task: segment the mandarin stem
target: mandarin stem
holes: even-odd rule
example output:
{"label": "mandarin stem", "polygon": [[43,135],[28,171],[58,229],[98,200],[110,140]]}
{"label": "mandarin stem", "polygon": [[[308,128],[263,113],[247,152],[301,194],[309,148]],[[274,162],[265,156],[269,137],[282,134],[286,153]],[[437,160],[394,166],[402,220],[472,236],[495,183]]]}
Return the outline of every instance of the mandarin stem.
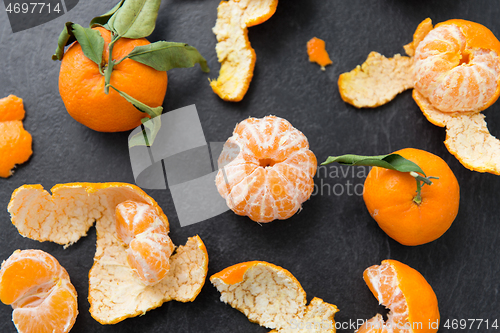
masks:
{"label": "mandarin stem", "polygon": [[431,179],[439,179],[439,177],[427,176],[429,177],[423,177],[417,173],[412,171],[411,173],[410,171],[410,175],[416,179],[417,185],[417,191],[416,189],[417,194],[413,199],[413,200],[417,205],[421,204],[422,200],[421,196],[421,192],[423,185],[427,184],[428,185],[432,185],[432,183]]}
{"label": "mandarin stem", "polygon": [[112,58],[112,53],[114,44],[120,37],[117,35],[113,34],[112,41],[110,42],[108,46],[109,56],[108,61],[108,65],[104,72],[105,80],[105,94],[109,94],[109,86],[112,70],[113,72],[114,62]]}

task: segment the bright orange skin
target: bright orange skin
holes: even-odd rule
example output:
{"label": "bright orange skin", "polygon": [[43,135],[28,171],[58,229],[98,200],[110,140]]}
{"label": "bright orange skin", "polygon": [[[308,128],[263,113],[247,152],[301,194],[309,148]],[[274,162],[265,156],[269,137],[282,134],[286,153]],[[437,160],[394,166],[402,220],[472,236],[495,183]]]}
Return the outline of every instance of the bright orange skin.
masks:
{"label": "bright orange skin", "polygon": [[262,262],[258,261],[251,261],[249,262],[245,262],[228,267],[221,271],[213,275],[210,279],[215,278],[221,279],[224,283],[229,284],[234,284],[238,283],[242,281],[244,275],[248,269]]}
{"label": "bright orange skin", "polygon": [[0,157],[0,177],[6,178],[12,175],[12,170],[16,164],[20,164],[26,162],[32,154],[32,136],[24,129],[22,121],[25,115],[22,99],[10,94],[8,97],[0,99]]}
{"label": "bright orange skin", "polygon": [[[407,265],[395,260],[383,260],[381,266],[375,265],[370,267],[365,270],[363,276],[366,283],[376,298],[380,300],[377,288],[381,289],[381,293],[389,295],[395,287],[400,289],[406,302],[408,313],[408,319],[411,329],[409,330],[400,330],[401,333],[406,332],[417,333],[433,333],[439,331],[435,326],[428,323],[434,323],[439,322],[440,317],[437,298],[432,288],[423,276],[416,270]],[[392,266],[395,273],[397,281],[397,286],[382,288],[380,285],[374,286],[369,277],[370,271],[373,275],[377,275],[377,271],[383,266]],[[385,332],[384,330],[362,328],[357,333],[368,333]],[[384,304],[393,312],[397,312],[399,306],[392,304]],[[387,297],[382,296],[385,300]]]}
{"label": "bright orange skin", "polygon": [[333,64],[325,48],[325,42],[318,38],[314,37],[308,41],[307,46],[307,51],[309,58],[309,62],[315,62],[323,68],[328,65]]}
{"label": "bright orange skin", "polygon": [[421,192],[422,202],[417,205],[413,200],[416,195],[416,180],[410,174],[376,167],[372,168],[365,181],[365,188],[363,197],[367,208],[370,214],[377,222],[380,227],[392,238],[404,245],[421,245],[432,241],[438,238],[446,232],[454,220],[458,212],[460,195],[458,182],[452,171],[444,161],[436,155],[417,149],[409,148],[394,152],[418,164],[427,176],[440,177],[432,180],[433,185],[424,185]]}
{"label": "bright orange skin", "polygon": [[[105,77],[99,72],[98,66],[84,55],[79,44],[75,42],[66,52],[61,63],[59,79],[59,92],[69,114],[77,121],[94,130],[102,132],[115,132],[131,130],[141,124],[141,119],[147,116],[145,113],[141,112],[111,88],[107,96],[104,92]],[[157,107],[162,105],[166,91],[168,81],[166,72],[159,71],[130,59],[126,59],[114,67],[111,77],[110,84],[145,104],[152,107]],[[114,44],[113,53],[113,60],[120,60],[134,49],[134,47],[151,44],[145,39],[133,39],[121,38]],[[111,40],[110,32],[102,28],[93,28],[100,32],[105,41],[103,61],[106,65],[109,57],[108,44]]]}

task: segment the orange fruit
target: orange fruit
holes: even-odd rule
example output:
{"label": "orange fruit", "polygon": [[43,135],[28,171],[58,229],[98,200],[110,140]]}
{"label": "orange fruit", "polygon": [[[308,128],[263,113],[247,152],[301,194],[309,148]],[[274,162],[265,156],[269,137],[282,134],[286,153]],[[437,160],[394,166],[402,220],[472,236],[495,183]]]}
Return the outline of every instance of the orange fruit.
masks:
{"label": "orange fruit", "polygon": [[306,294],[299,282],[288,270],[264,261],[251,261],[233,265],[211,276],[210,281],[218,290],[221,294],[221,301],[227,303],[247,316],[250,321],[255,322],[265,327],[275,329],[270,333],[279,332],[292,332],[298,328],[311,327],[322,328],[313,332],[335,333],[334,315],[338,310],[335,305],[327,303],[315,296],[307,306]]}
{"label": "orange fruit", "polygon": [[421,203],[415,201],[417,187],[415,178],[409,174],[377,167],[373,167],[365,180],[363,197],[367,208],[370,214],[377,222],[383,231],[392,238],[404,245],[421,245],[432,241],[438,238],[448,230],[458,213],[460,195],[458,182],[449,166],[439,157],[426,151],[410,148],[394,152],[415,163],[424,171],[427,176],[440,177],[432,180],[432,185],[423,185],[421,193]]}
{"label": "orange fruit", "polygon": [[268,116],[261,119],[253,118],[246,119],[237,125],[233,132],[233,136],[228,139],[219,159],[219,167],[224,162],[231,161],[224,166],[220,168],[216,178],[216,184],[219,192],[226,201],[230,209],[239,215],[245,215],[257,222],[268,222],[278,219],[287,219],[301,209],[301,204],[311,196],[314,188],[313,178],[318,164],[315,155],[310,151],[307,139],[303,133],[296,129],[287,120],[273,116]]}
{"label": "orange fruit", "polygon": [[127,260],[129,265],[136,273],[141,281],[148,285],[156,284],[166,276],[170,268],[169,259],[174,250],[174,246],[168,234],[168,229],[163,222],[150,205],[129,200],[116,205],[116,217],[117,235],[127,246]]}
{"label": "orange fruit", "polygon": [[[116,208],[119,204],[129,201],[147,205],[147,210],[153,210],[155,217],[152,223],[160,226],[158,230],[168,231],[168,220],[156,201],[135,185],[122,183],[70,183],[53,186],[51,194],[40,185],[24,185],[15,190],[9,203],[8,208],[13,223],[22,235],[40,241],[50,241],[69,246],[87,234],[89,228],[95,223],[97,237],[94,263],[89,273],[89,291],[90,315],[101,324],[114,324],[127,318],[142,315],[168,301],[190,302],[195,300],[205,283],[208,269],[208,255],[206,247],[199,236],[189,237],[185,245],[180,245],[169,259],[170,268],[164,278],[153,286],[143,283],[129,264],[127,247],[119,237],[117,227]],[[165,244],[163,235],[154,228],[150,230],[146,226],[146,230],[139,235],[145,235],[144,244],[156,243]],[[154,253],[147,253],[148,249],[144,248],[138,250],[156,270]],[[148,218],[140,218],[144,214],[135,214],[140,225],[146,225]],[[139,230],[126,227],[130,230],[137,232]],[[132,241],[142,237],[135,236]],[[127,212],[121,216],[127,218]]]}
{"label": "orange fruit", "polygon": [[0,99],[0,156],[3,156],[0,160],[0,177],[7,178],[13,174],[12,170],[16,164],[20,164],[26,162],[32,154],[32,136],[24,129],[22,121],[25,115],[22,99],[13,95]]}
{"label": "orange fruit", "polygon": [[218,78],[209,82],[213,90],[222,100],[236,102],[242,100],[248,89],[253,76],[256,59],[256,54],[250,43],[248,36],[248,27],[254,26],[262,23],[268,20],[275,12],[278,4],[278,0],[254,0],[250,1],[231,0],[227,1],[221,1],[218,7],[218,12],[216,24],[213,31],[217,39],[216,49],[218,60],[221,64],[220,74]]}
{"label": "orange fruit", "polygon": [[309,62],[315,62],[320,65],[322,70],[325,70],[325,66],[333,64],[325,48],[325,42],[318,38],[314,37],[308,41],[307,46],[307,51],[309,58]]}
{"label": "orange fruit", "polygon": [[[98,65],[86,57],[83,53],[80,45],[76,42],[68,48],[62,60],[59,77],[59,91],[68,113],[77,121],[94,130],[102,132],[115,132],[131,130],[141,124],[141,119],[148,116],[136,108],[111,88],[109,94],[105,94],[104,89],[105,80],[99,69]],[[130,59],[126,59],[114,67],[111,77],[110,84],[150,107],[157,107],[162,105],[167,87],[167,74]],[[145,38],[137,39],[120,38],[114,45],[113,52],[113,60],[120,60],[136,47],[150,44]],[[111,40],[111,33],[103,28],[97,27],[105,42],[102,62],[106,65],[109,57],[108,45]]]}
{"label": "orange fruit", "polygon": [[440,317],[437,298],[432,288],[423,276],[416,270],[396,260],[384,260],[381,265],[375,265],[370,267],[365,270],[363,276],[366,283],[379,302],[390,310],[386,323],[380,314],[365,323],[357,332],[360,333],[384,333],[388,332],[407,333],[429,333],[438,331]]}
{"label": "orange fruit", "polygon": [[13,306],[13,322],[19,333],[65,333],[70,331],[75,322],[78,313],[77,306],[77,294],[66,271],[53,256],[43,251],[37,250],[16,250],[7,260],[3,262],[0,271],[0,300],[5,304]]}
{"label": "orange fruit", "polygon": [[458,19],[454,19],[437,24],[418,44],[415,50],[414,63],[415,87],[434,107],[443,112],[470,111],[481,111],[493,104],[498,98],[500,94],[500,43],[490,30],[481,24]]}

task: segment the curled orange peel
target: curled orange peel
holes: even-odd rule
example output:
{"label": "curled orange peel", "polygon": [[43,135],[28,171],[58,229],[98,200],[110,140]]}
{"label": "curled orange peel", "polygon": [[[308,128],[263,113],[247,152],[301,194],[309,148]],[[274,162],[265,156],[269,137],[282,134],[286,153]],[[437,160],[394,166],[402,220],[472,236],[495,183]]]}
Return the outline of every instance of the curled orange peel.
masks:
{"label": "curled orange peel", "polygon": [[[491,31],[478,23],[457,19],[449,20],[433,26],[431,19],[427,18],[419,24],[410,43],[404,46],[412,66],[412,71],[407,71],[402,64],[394,62],[400,73],[407,73],[406,82],[412,82],[406,88],[414,88],[412,95],[415,101],[428,120],[437,126],[446,127],[447,134],[445,144],[449,151],[467,168],[474,171],[491,173],[500,175],[500,141],[489,133],[484,117],[480,112],[492,105],[500,95],[500,43]],[[364,65],[371,71],[363,70],[359,66],[351,72],[342,74],[339,79],[339,89],[343,100],[357,107],[372,107],[385,104],[399,93],[387,84],[391,77],[382,73],[383,61],[377,64],[373,61],[368,61],[373,51]],[[377,99],[372,96],[392,96],[391,98]]]}
{"label": "curled orange peel", "polygon": [[[392,58],[387,58],[376,52],[371,52],[368,56],[367,60],[360,66],[358,65],[354,70],[344,73],[339,76],[338,84],[341,97],[344,101],[358,108],[373,108],[387,103],[393,99],[400,93],[410,88],[413,88],[413,81],[412,76],[413,66],[411,58],[397,54]],[[384,86],[384,90],[379,88]]]}
{"label": "curled orange peel", "polygon": [[307,307],[306,294],[299,282],[290,272],[283,268],[263,261],[252,261],[233,265],[211,276],[210,281],[218,290],[221,294],[221,300],[246,315],[249,320],[267,328],[271,328],[273,333],[280,333],[297,332],[304,328],[309,332],[322,332],[335,333],[334,315],[338,310],[336,306],[325,302],[317,297],[313,298]]}
{"label": "curled orange peel", "polygon": [[218,60],[221,64],[220,74],[218,78],[209,82],[213,90],[222,100],[237,102],[242,100],[248,89],[253,76],[256,59],[256,54],[249,41],[247,28],[264,22],[270,18],[276,11],[278,0],[231,0],[227,1],[221,1],[218,7],[218,17],[213,31],[217,39],[216,49]]}
{"label": "curled orange peel", "polygon": [[32,154],[32,136],[24,129],[22,121],[25,115],[22,99],[13,95],[0,99],[0,177],[6,178],[12,175],[14,167],[18,164],[26,162]]}
{"label": "curled orange peel", "polygon": [[205,246],[199,236],[190,237],[185,245],[178,247],[176,251],[170,258],[170,269],[166,277],[153,286],[148,286],[141,281],[127,262],[127,251],[117,234],[115,220],[115,208],[119,203],[129,200],[149,204],[168,228],[168,219],[155,201],[137,186],[123,183],[72,183],[55,185],[52,189],[52,195],[45,191],[41,185],[24,185],[14,191],[8,206],[12,221],[22,236],[41,241],[50,241],[67,246],[77,241],[80,237],[85,236],[89,228],[96,222],[97,240],[94,264],[89,273],[89,294],[90,312],[93,318],[102,324],[113,324],[130,317],[140,315],[171,300],[185,302],[194,301],[204,284],[208,268],[208,256]]}

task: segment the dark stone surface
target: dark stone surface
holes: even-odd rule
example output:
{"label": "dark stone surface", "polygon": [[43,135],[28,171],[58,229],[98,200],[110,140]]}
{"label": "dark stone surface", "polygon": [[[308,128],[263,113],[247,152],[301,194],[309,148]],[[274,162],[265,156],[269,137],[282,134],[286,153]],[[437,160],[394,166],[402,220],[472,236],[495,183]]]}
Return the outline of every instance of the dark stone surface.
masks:
{"label": "dark stone surface", "polygon": [[[429,16],[435,23],[452,18],[462,18],[482,23],[500,37],[500,5],[496,0],[454,1],[351,0],[347,1],[280,1],[276,14],[266,23],[249,29],[250,40],[258,56],[254,79],[244,100],[239,103],[226,103],[213,94],[206,79],[218,76],[214,36],[211,29],[215,23],[218,0],[165,0],[162,5],[157,27],[150,40],[182,41],[194,45],[207,59],[213,71],[207,76],[198,69],[175,69],[169,72],[169,85],[164,105],[166,111],[196,103],[207,142],[226,141],[236,123],[250,116],[260,117],[271,114],[286,118],[309,138],[311,148],[321,162],[329,155],[348,153],[382,154],[406,147],[425,149],[442,157],[454,171],[461,186],[460,213],[449,231],[437,241],[419,247],[405,247],[387,237],[369,215],[360,196],[335,193],[316,195],[303,205],[303,211],[290,219],[261,226],[230,211],[202,223],[180,228],[169,191],[147,191],[162,207],[171,221],[171,236],[176,244],[183,244],[190,235],[199,234],[206,244],[210,257],[209,276],[234,263],[251,260],[265,260],[284,267],[293,273],[302,284],[310,299],[316,296],[341,308],[335,319],[340,322],[371,318],[379,307],[361,277],[364,269],[387,258],[397,259],[419,270],[433,287],[438,297],[442,320],[480,318],[492,322],[500,317],[500,233],[498,196],[500,177],[468,171],[447,151],[443,143],[446,131],[431,124],[424,118],[407,91],[390,103],[373,110],[358,110],[342,102],[336,82],[340,73],[350,70],[365,60],[369,52],[375,50],[387,56],[403,52],[403,44],[409,42],[418,23]],[[0,98],[12,93],[24,98],[27,114],[24,125],[34,138],[34,153],[29,162],[17,168],[14,177],[0,180],[0,259],[5,259],[16,249],[38,248],[53,254],[68,271],[79,295],[79,315],[72,332],[148,332],[264,332],[268,330],[249,322],[242,314],[219,301],[219,293],[208,282],[195,302],[187,304],[171,302],[142,316],[111,326],[100,326],[89,314],[87,274],[93,262],[95,229],[90,230],[89,235],[67,249],[52,243],[41,243],[21,237],[11,223],[6,208],[13,190],[25,183],[40,183],[48,189],[57,183],[118,181],[134,182],[127,149],[127,133],[111,134],[95,132],[79,124],[68,115],[60,98],[57,83],[59,64],[50,59],[64,22],[72,21],[85,25],[93,17],[110,9],[115,1],[86,0],[62,17],[35,28],[13,34],[4,9],[0,11]],[[307,61],[305,43],[314,36],[324,39],[333,62],[324,73]],[[318,177],[315,181],[320,186],[363,182],[363,176]],[[500,103],[485,112],[492,134],[500,134]],[[15,332],[9,306],[0,305],[0,332]],[[497,331],[483,328],[472,332]],[[442,327],[440,332],[458,331]]]}

